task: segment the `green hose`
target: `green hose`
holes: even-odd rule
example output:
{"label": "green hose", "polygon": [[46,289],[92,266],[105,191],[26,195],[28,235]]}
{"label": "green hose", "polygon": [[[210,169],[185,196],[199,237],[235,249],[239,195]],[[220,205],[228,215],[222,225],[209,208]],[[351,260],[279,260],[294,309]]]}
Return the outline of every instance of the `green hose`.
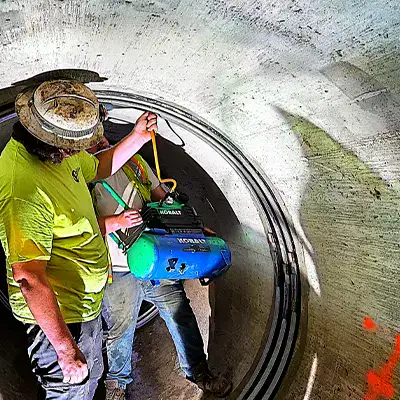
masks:
{"label": "green hose", "polygon": [[115,191],[107,182],[103,181],[98,181],[95,183],[100,183],[110,194],[118,203],[118,204],[126,210],[130,209],[130,208],[124,201]]}
{"label": "green hose", "polygon": [[[118,203],[118,204],[126,210],[130,209],[130,208],[127,203],[124,202],[124,201],[108,183],[102,180],[103,181],[97,181],[93,183],[96,184],[101,184],[107,191]],[[115,233],[110,233],[109,235],[113,241],[117,244],[120,249],[123,249],[124,246],[122,242]]]}

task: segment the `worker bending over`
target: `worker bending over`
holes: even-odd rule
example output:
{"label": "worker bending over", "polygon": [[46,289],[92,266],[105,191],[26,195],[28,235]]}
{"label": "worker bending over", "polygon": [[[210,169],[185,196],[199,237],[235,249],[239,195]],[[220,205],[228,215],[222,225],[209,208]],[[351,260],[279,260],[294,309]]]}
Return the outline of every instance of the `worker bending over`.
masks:
{"label": "worker bending over", "polygon": [[[158,309],[167,326],[176,347],[181,368],[188,379],[196,384],[204,391],[223,397],[231,390],[231,382],[224,378],[212,375],[208,368],[203,342],[196,320],[183,286],[183,282],[179,280],[162,280],[159,285],[154,286],[151,281],[143,281],[138,279],[130,272],[126,256],[108,234],[120,229],[124,232],[128,228],[140,225],[143,221],[138,211],[148,202],[163,200],[166,193],[151,169],[142,157],[135,155],[123,168],[110,177],[106,181],[128,205],[131,209],[125,211],[100,184],[94,190],[96,207],[99,215],[98,221],[102,234],[106,235],[112,263],[113,277],[112,283],[106,285],[103,303],[103,317],[107,325],[108,335],[106,343],[109,368],[106,377],[106,400],[125,400],[125,388],[132,380],[131,359],[135,328],[142,301],[146,300],[154,304]],[[89,150],[94,153],[109,146],[105,137],[98,145]]]}
{"label": "worker bending over", "polygon": [[10,303],[15,317],[24,323],[27,331],[29,358],[41,388],[40,398],[50,399],[91,400],[103,371],[102,354],[102,326],[100,318],[102,299],[108,273],[108,258],[106,246],[100,232],[87,185],[92,180],[103,179],[115,173],[150,137],[149,131],[157,127],[155,114],[145,113],[139,118],[132,132],[116,146],[95,157],[83,150],[97,144],[103,136],[99,102],[93,92],[80,82],[64,80],[46,82],[36,87],[31,87],[16,97],[16,110],[19,121],[14,125],[12,137],[0,156],[0,239],[5,252]]}

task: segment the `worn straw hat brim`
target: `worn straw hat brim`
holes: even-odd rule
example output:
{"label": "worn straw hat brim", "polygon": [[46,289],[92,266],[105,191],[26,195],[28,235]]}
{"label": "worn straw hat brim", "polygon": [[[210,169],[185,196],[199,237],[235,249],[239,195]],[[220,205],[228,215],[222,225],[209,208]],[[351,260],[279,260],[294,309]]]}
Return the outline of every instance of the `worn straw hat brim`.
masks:
{"label": "worn straw hat brim", "polygon": [[102,122],[98,124],[92,136],[83,138],[68,139],[57,136],[56,134],[43,129],[33,112],[31,108],[32,97],[36,87],[30,87],[18,95],[16,99],[15,106],[16,112],[20,122],[33,136],[46,143],[55,147],[68,150],[80,150],[87,149],[97,144],[101,139],[104,133]]}

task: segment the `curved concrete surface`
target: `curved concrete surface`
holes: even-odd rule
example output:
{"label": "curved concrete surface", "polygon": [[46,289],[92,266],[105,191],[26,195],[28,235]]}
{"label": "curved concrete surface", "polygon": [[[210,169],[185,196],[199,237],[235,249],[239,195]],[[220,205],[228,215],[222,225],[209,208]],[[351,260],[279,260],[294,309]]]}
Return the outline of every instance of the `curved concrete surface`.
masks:
{"label": "curved concrete surface", "polygon": [[[225,139],[247,157],[278,194],[290,225],[302,274],[302,321],[291,365],[275,397],[290,399],[358,399],[399,398],[399,316],[400,280],[398,276],[400,215],[399,210],[399,90],[398,39],[400,30],[398,2],[393,0],[334,2],[324,0],[240,1],[102,1],[81,2],[59,1],[0,2],[0,86],[4,87],[44,71],[62,68],[81,68],[95,71],[109,80],[92,84],[95,89],[137,93],[183,107],[215,126]],[[244,259],[268,227],[252,188],[238,192],[236,176],[227,171],[223,160],[193,139],[190,155],[214,180],[232,207],[244,232],[255,231],[257,236],[239,235]],[[251,296],[257,285],[257,278],[249,268],[239,288],[227,285],[227,302],[243,305],[243,291]],[[263,348],[254,349],[255,361],[235,384],[244,388],[257,371]],[[251,333],[244,329],[238,335],[239,344],[246,344]],[[228,365],[232,355],[226,349],[226,367],[235,373],[236,363]],[[213,321],[217,331],[222,332],[221,317],[216,314]],[[215,343],[221,343],[210,355],[217,354],[224,341],[216,335]],[[10,391],[6,381],[1,383],[5,398]],[[260,211],[260,217],[255,219],[251,207]],[[231,397],[241,398],[243,391],[237,390]],[[8,352],[1,352],[6,366]],[[228,324],[227,339],[234,326]],[[262,309],[255,296],[255,309]],[[220,299],[216,308],[227,304]],[[264,398],[254,394],[247,398]],[[250,385],[256,389],[259,381]]]}

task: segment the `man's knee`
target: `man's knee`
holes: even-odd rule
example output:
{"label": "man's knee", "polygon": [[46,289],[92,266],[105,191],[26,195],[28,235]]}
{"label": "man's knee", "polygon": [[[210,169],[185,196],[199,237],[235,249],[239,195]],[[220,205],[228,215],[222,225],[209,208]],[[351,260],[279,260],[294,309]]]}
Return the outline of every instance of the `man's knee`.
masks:
{"label": "man's knee", "polygon": [[182,298],[175,301],[168,302],[163,304],[159,309],[161,317],[168,323],[169,321],[176,325],[190,327],[194,324],[197,324],[195,315],[192,308],[191,308],[189,299]]}
{"label": "man's knee", "polygon": [[105,322],[106,327],[109,333],[113,335],[122,334],[135,324],[136,316],[139,307],[140,299],[139,291],[134,283],[129,281],[122,284],[118,282],[107,285],[103,301],[102,316]]}
{"label": "man's knee", "polygon": [[112,323],[107,324],[107,330],[106,334],[107,342],[113,341],[125,336],[133,336],[136,324],[135,320],[132,316],[126,315],[121,318],[121,314],[120,316],[116,316],[112,319]]}

